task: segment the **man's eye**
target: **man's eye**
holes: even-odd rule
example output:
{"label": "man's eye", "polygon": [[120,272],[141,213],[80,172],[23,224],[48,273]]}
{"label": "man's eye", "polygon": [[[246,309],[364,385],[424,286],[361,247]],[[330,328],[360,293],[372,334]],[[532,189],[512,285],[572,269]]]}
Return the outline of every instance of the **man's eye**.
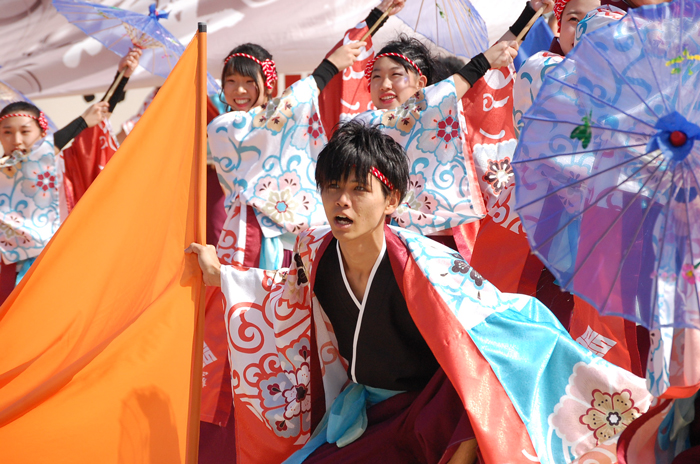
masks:
{"label": "man's eye", "polygon": [[360,191],[367,191],[366,187],[362,185],[357,185],[355,188],[355,190]]}

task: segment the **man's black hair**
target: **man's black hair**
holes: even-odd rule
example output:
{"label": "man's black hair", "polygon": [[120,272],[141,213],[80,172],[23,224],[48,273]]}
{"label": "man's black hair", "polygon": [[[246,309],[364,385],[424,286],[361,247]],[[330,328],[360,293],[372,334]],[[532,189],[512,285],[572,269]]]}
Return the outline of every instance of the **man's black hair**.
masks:
{"label": "man's black hair", "polygon": [[[377,54],[377,56],[386,53],[396,53],[404,55],[415,63],[427,79],[427,85],[431,85],[439,81],[441,77],[445,75],[442,64],[435,58],[427,47],[418,39],[402,34],[396,39],[386,44]],[[405,70],[416,73],[415,68],[406,61],[398,57],[388,56],[389,58],[403,66]]]}
{"label": "man's black hair", "polygon": [[[389,136],[383,133],[378,127],[355,121],[351,121],[339,126],[327,144],[320,153],[318,157],[315,174],[318,189],[322,191],[332,183],[345,181],[352,171],[360,182],[369,178],[371,167],[376,167],[391,183],[399,193],[401,201],[408,190],[409,171],[407,156],[402,146]],[[389,195],[390,189],[380,182],[385,196]]]}
{"label": "man's black hair", "polygon": [[21,101],[17,101],[9,104],[3,108],[0,112],[0,117],[10,114],[17,113],[27,113],[32,115],[36,117],[40,117],[40,112],[39,108],[32,104],[27,102]]}
{"label": "man's black hair", "polygon": [[[261,80],[265,83],[265,77],[260,66],[256,62],[245,57],[234,57],[229,60],[222,70],[222,87],[227,76],[235,73],[241,75],[249,77],[255,80],[256,84]],[[236,47],[230,51],[227,57],[235,53],[244,53],[253,56],[262,62],[268,59],[272,60],[272,56],[266,49],[259,45],[250,43],[246,43]],[[265,92],[264,86],[258,92]]]}

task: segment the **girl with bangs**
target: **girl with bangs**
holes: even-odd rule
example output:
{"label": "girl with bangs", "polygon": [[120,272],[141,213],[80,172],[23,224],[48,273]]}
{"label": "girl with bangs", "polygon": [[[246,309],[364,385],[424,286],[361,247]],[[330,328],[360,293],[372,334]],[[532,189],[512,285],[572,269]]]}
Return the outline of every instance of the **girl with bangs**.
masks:
{"label": "girl with bangs", "polygon": [[[276,269],[289,264],[296,234],[310,226],[325,224],[325,220],[315,188],[313,173],[316,157],[327,141],[319,105],[319,94],[336,75],[352,65],[364,51],[365,42],[352,42],[340,46],[325,58],[311,76],[296,82],[276,98],[272,98],[277,78],[276,67],[271,54],[260,45],[244,44],[233,49],[224,61],[221,98],[232,111],[213,120],[208,129],[210,150],[225,196],[226,218],[217,248],[223,262],[267,269]],[[384,0],[367,18],[367,23],[376,24],[384,10],[391,8],[390,15],[396,14],[403,6],[404,0]],[[337,119],[335,115],[325,121]]]}
{"label": "girl with bangs", "polygon": [[402,36],[383,47],[367,67],[365,74],[372,100],[377,109],[357,116],[358,120],[384,126],[384,131],[405,148],[409,159],[410,177],[408,193],[392,217],[392,223],[434,238],[468,256],[469,252],[467,243],[452,232],[453,228],[481,219],[486,213],[473,161],[464,152],[466,128],[461,101],[466,92],[489,70],[510,65],[517,54],[517,44],[512,41],[541,6],[551,7],[552,0],[535,0],[528,5],[521,16],[500,41],[485,52],[474,57],[455,74],[439,81],[445,73],[427,48],[417,40]]}

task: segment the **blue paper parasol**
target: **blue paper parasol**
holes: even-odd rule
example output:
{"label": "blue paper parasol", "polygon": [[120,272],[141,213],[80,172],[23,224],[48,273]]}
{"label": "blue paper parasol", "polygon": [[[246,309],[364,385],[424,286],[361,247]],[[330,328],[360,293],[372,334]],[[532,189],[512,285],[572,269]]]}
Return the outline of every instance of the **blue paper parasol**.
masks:
{"label": "blue paper parasol", "polygon": [[[6,106],[11,103],[21,101],[33,104],[33,102],[26,97],[20,92],[15,89],[11,86],[0,80],[0,111]],[[56,132],[57,128],[50,118],[45,115],[49,125],[49,133]]]}
{"label": "blue paper parasol", "polygon": [[561,64],[547,75],[544,85],[530,110],[524,116],[525,123],[513,163],[516,175],[516,204],[533,251],[556,276],[561,287],[586,299],[603,314],[620,315],[652,329],[664,327],[700,327],[700,142],[700,112],[700,1],[678,0],[668,3],[635,9],[622,19],[585,36]]}
{"label": "blue paper parasol", "polygon": [[[145,15],[109,6],[71,0],[53,0],[53,5],[67,20],[98,41],[107,48],[121,57],[125,56],[132,48],[137,47],[143,50],[139,64],[152,74],[167,78],[185,48],[158,20],[168,18],[168,13],[157,12],[154,4],[149,7],[149,14]],[[218,93],[218,86],[209,74],[209,93]]]}
{"label": "blue paper parasol", "polygon": [[427,2],[414,0],[407,2],[405,6],[397,15],[402,21],[437,45],[455,54],[469,59],[474,56],[488,49],[488,36],[486,24],[474,6],[467,0],[436,0]]}

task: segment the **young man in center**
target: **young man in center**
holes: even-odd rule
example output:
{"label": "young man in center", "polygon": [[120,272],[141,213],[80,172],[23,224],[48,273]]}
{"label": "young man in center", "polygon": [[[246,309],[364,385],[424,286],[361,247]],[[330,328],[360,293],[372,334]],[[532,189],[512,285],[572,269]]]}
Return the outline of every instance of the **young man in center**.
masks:
{"label": "young man in center", "polygon": [[[399,204],[408,185],[408,168],[403,148],[377,128],[353,121],[339,128],[318,157],[316,179],[330,227],[307,230],[298,237],[291,270],[273,271],[220,266],[213,248],[193,244],[188,250],[197,253],[207,285],[221,285],[225,298],[237,439],[237,463],[339,463],[364,462],[441,463],[474,463],[477,447],[484,462],[529,463],[532,456],[549,455],[552,462],[571,462],[613,439],[651,402],[642,380],[593,356],[571,339],[552,314],[533,297],[501,293],[477,273],[459,254],[421,235],[385,225],[385,220]],[[588,403],[584,416],[604,395],[625,406],[618,414],[624,418],[604,430],[595,413],[590,420],[566,409]],[[572,391],[577,400],[566,402]]]}

